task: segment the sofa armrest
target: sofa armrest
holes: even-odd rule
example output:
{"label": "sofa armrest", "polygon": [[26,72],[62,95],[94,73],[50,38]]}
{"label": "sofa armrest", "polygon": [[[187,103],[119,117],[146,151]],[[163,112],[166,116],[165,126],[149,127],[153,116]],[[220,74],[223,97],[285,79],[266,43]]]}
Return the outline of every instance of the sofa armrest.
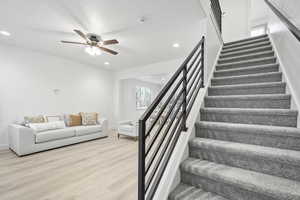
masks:
{"label": "sofa armrest", "polygon": [[105,118],[102,118],[98,119],[98,121],[102,128],[102,131],[108,135],[108,120]]}
{"label": "sofa armrest", "polygon": [[28,149],[32,149],[31,148],[35,143],[35,133],[33,129],[19,125],[15,124],[11,124],[13,125],[9,125],[8,133],[9,135],[9,146],[13,151],[19,155],[22,155],[27,152]]}

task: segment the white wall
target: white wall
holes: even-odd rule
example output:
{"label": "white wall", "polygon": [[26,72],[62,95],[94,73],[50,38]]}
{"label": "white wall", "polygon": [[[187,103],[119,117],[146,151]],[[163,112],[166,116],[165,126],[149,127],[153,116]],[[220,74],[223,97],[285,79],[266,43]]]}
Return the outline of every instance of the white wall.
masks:
{"label": "white wall", "polygon": [[[122,115],[121,111],[122,103],[121,95],[122,89],[121,84],[122,86],[122,80],[130,79],[152,75],[163,74],[170,74],[174,73],[177,68],[181,65],[184,60],[184,58],[180,58],[180,59],[171,60],[162,62],[154,63],[149,65],[133,68],[128,69],[115,72],[114,77],[115,75],[114,81],[115,79],[114,86],[114,97],[115,95],[114,102],[115,107],[114,112],[114,117],[116,121],[120,121],[125,119]],[[117,123],[112,126],[116,127]]]}
{"label": "white wall", "polygon": [[152,94],[151,98],[152,100],[156,97],[162,86],[158,84],[152,83],[147,82],[134,79],[125,79],[120,81],[121,82],[120,89],[120,118],[122,120],[138,120],[140,117],[145,111],[145,109],[141,109],[137,110],[136,107],[136,88],[137,86],[146,87],[150,89]]}
{"label": "white wall", "polygon": [[300,15],[299,11],[300,5],[300,1],[298,0],[287,0],[289,1],[283,0],[271,0],[274,4],[275,5],[282,11],[284,15],[290,19],[293,24],[300,28]]}
{"label": "white wall", "polygon": [[[299,59],[300,51],[300,43],[295,37],[273,12],[268,8],[267,10],[269,18],[268,23],[268,27],[273,44],[277,51],[277,53],[281,62],[281,69],[283,72],[284,78],[288,85],[288,92],[292,94],[292,107],[296,109],[300,109],[300,88],[299,90],[300,82],[299,76],[300,72],[300,57]],[[299,122],[298,125],[299,127]]]}
{"label": "white wall", "polygon": [[220,0],[222,11],[226,12],[222,19],[223,23],[222,29],[223,29],[222,33],[223,37],[225,43],[228,42],[237,40],[249,37],[249,31],[250,25],[249,27],[250,7],[250,1],[248,0]]}
{"label": "white wall", "polygon": [[[0,45],[0,147],[7,145],[7,125],[15,121],[21,121],[25,115],[49,114],[77,113],[81,111],[95,111],[99,112],[101,116],[107,117],[112,122],[113,116],[112,112],[113,108],[113,76],[111,72],[99,69],[60,58],[31,51],[27,49],[22,49],[11,46]],[[52,89],[61,89],[60,93],[56,96]]]}
{"label": "white wall", "polygon": [[214,14],[212,13],[210,4],[210,0],[200,0],[200,3],[204,13],[205,13],[206,18],[202,21],[204,21],[205,30],[203,34],[205,37],[205,85],[209,84],[209,77],[213,70],[215,66],[214,65],[216,60],[216,56],[217,56],[220,49],[223,44],[223,39],[221,34],[218,28],[217,22],[215,20]]}

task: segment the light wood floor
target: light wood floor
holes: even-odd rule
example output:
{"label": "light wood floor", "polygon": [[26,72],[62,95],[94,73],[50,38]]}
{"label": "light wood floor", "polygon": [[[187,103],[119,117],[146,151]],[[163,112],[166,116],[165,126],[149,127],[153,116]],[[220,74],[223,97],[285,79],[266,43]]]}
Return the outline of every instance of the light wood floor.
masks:
{"label": "light wood floor", "polygon": [[137,200],[137,153],[138,143],[132,140],[124,139],[117,140],[116,135],[112,133],[110,137],[106,139],[102,139],[65,147],[19,158],[9,150],[0,151],[0,200]]}

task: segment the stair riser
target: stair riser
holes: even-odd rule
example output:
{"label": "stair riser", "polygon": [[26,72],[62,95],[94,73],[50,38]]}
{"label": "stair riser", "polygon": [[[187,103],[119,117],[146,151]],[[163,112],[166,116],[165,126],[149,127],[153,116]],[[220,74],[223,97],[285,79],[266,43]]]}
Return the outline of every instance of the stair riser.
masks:
{"label": "stair riser", "polygon": [[297,116],[290,114],[292,115],[280,115],[264,114],[266,115],[248,113],[244,112],[236,113],[213,112],[201,110],[201,120],[205,121],[220,122],[238,123],[247,124],[253,124],[266,125],[277,126],[296,127],[297,125]]}
{"label": "stair riser", "polygon": [[267,57],[271,57],[274,56],[274,52],[269,52],[267,53],[263,53],[255,55],[244,56],[242,57],[235,58],[225,59],[227,60],[223,59],[219,59],[218,61],[218,64],[223,64],[228,63],[237,62],[245,60],[256,59]]}
{"label": "stair riser", "polygon": [[242,154],[238,152],[231,152],[224,148],[217,149],[215,148],[196,148],[192,147],[190,150],[190,156],[192,157],[210,161],[217,163],[222,164],[229,166],[241,168],[258,172],[273,175],[298,181],[300,180],[300,167],[298,166],[292,165],[285,162],[279,162],[279,159],[271,159],[267,157],[264,157],[261,155],[250,156],[246,154]]}
{"label": "stair riser", "polygon": [[252,45],[263,42],[269,42],[269,38],[261,38],[257,39],[248,41],[241,42],[236,44],[226,45],[223,47],[223,50],[227,50],[240,47],[246,46],[248,45]]}
{"label": "stair riser", "polygon": [[246,75],[262,73],[274,72],[278,72],[279,71],[279,67],[278,65],[276,66],[261,67],[252,69],[246,69],[234,71],[220,71],[214,72],[214,77],[224,77],[231,76]]}
{"label": "stair riser", "polygon": [[239,51],[250,50],[256,49],[262,47],[269,46],[272,44],[269,42],[264,42],[266,43],[261,43],[254,45],[252,45],[241,47],[230,49],[222,50],[221,53],[222,54],[237,52]]}
{"label": "stair riser", "polygon": [[206,191],[213,192],[228,199],[233,200],[279,200],[281,199],[276,199],[265,195],[243,189],[230,184],[228,184],[214,180],[208,178],[203,176],[199,176],[185,172],[181,172],[181,179],[183,183],[192,185],[196,187],[202,188]]}
{"label": "stair riser", "polygon": [[272,50],[272,46],[265,46],[267,47],[263,47],[256,49],[251,49],[247,51],[242,51],[234,53],[225,54],[221,54],[220,57],[220,59],[227,58],[235,57],[240,56],[242,56],[250,54],[258,53],[266,51],[270,51]]}
{"label": "stair riser", "polygon": [[251,60],[247,62],[237,63],[228,64],[224,65],[218,65],[216,66],[216,70],[223,70],[234,69],[238,68],[249,67],[258,65],[275,64],[276,62],[276,58],[268,58],[270,59],[257,60],[253,61]]}
{"label": "stair riser", "polygon": [[280,85],[282,86],[273,86],[257,88],[255,87],[245,89],[245,88],[222,88],[208,88],[208,95],[211,96],[230,95],[243,95],[262,94],[284,94],[285,92],[285,85]]}
{"label": "stair riser", "polygon": [[269,38],[268,37],[267,35],[263,35],[261,36],[253,37],[241,40],[230,42],[224,44],[224,46],[229,46],[231,45],[238,44],[246,42],[254,41],[256,40]]}
{"label": "stair riser", "polygon": [[290,107],[290,98],[282,99],[273,99],[275,100],[269,99],[258,99],[256,100],[252,99],[246,100],[248,99],[223,99],[225,98],[219,99],[214,99],[206,98],[205,101],[205,107],[210,107],[229,108],[260,108],[279,109],[289,109]]}
{"label": "stair riser", "polygon": [[228,85],[241,84],[255,83],[274,82],[281,82],[282,80],[282,74],[278,73],[279,74],[271,74],[258,76],[254,77],[255,76],[249,77],[232,78],[222,79],[212,79],[211,81],[211,85],[214,86]]}
{"label": "stair riser", "polygon": [[284,132],[283,134],[282,132],[283,136],[279,136],[275,135],[265,134],[259,131],[255,130],[251,133],[252,132],[234,131],[236,130],[221,129],[207,128],[196,126],[196,135],[197,137],[214,139],[218,140],[234,142],[238,143],[251,144],[256,145],[276,148],[283,149],[287,149],[300,151],[300,138],[299,138],[284,136]]}

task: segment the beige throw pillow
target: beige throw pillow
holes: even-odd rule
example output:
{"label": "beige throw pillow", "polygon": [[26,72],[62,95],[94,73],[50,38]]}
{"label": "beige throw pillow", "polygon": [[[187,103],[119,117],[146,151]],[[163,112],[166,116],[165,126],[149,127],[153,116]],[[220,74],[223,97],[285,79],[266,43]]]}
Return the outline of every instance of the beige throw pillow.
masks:
{"label": "beige throw pillow", "polygon": [[25,125],[28,125],[30,123],[44,123],[45,121],[45,119],[43,115],[38,115],[40,116],[25,116],[24,119]]}
{"label": "beige throw pillow", "polygon": [[80,114],[82,118],[82,125],[96,125],[97,123],[98,117],[98,113],[92,112],[94,113],[89,113],[81,112]]}
{"label": "beige throw pillow", "polygon": [[82,118],[80,114],[76,115],[71,114],[70,116],[69,114],[69,121],[68,126],[81,126],[82,124]]}

